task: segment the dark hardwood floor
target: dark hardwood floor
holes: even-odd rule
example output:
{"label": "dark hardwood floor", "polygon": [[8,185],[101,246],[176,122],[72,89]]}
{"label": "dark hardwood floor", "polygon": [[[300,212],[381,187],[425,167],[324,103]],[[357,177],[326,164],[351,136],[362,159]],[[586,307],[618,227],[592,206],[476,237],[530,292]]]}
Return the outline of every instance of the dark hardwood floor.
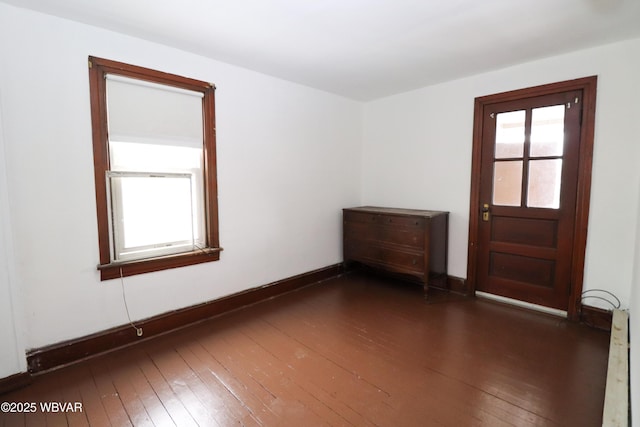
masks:
{"label": "dark hardwood floor", "polygon": [[[469,299],[433,291],[429,303],[423,300],[421,287],[355,272],[275,298],[148,341],[38,376],[29,387],[0,396],[0,402],[36,403],[35,413],[0,413],[0,426],[163,426],[167,425],[188,426],[518,426],[601,426],[609,334],[547,315],[476,299]],[[39,405],[50,402],[81,403],[83,411],[47,412]]]}

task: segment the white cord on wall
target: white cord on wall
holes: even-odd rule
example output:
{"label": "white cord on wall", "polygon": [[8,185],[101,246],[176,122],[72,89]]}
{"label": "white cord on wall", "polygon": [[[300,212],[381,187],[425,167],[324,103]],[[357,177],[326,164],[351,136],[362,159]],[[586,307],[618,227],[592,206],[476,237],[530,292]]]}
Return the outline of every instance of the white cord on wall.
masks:
{"label": "white cord on wall", "polygon": [[120,278],[122,294],[124,304],[129,322],[129,323],[136,331],[137,336],[139,337],[143,336],[143,329],[140,327],[138,327],[132,322],[127,302],[125,293],[124,282],[123,276],[122,267],[119,268],[120,274]]}

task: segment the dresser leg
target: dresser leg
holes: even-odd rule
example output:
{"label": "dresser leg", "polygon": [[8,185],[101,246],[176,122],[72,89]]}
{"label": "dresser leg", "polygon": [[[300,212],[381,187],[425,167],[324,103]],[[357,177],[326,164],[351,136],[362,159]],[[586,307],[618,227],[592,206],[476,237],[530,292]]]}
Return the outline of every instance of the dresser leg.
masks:
{"label": "dresser leg", "polygon": [[425,283],[423,286],[423,291],[424,299],[427,300],[429,299],[428,288],[428,283]]}

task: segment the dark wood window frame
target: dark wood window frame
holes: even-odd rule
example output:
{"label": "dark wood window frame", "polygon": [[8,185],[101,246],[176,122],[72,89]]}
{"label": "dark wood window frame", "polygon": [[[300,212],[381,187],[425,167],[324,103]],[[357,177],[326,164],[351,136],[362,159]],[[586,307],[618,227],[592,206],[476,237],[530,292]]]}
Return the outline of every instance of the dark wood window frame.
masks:
{"label": "dark wood window frame", "polygon": [[[215,106],[215,85],[206,82],[119,62],[89,56],[89,73],[95,184],[100,260],[98,267],[101,276],[101,280],[105,280],[219,260],[221,248],[219,246],[216,153]],[[106,181],[105,176],[110,167],[109,156],[105,74],[117,75],[203,93],[204,142],[203,147],[206,241],[206,248],[178,254],[131,261],[111,262],[111,251]]]}
{"label": "dark wood window frame", "polygon": [[597,84],[597,76],[582,78],[538,86],[475,98],[474,115],[473,144],[470,201],[470,211],[467,277],[470,292],[474,293],[476,288],[477,250],[479,227],[480,183],[477,177],[481,168],[482,136],[482,128],[485,107],[491,104],[573,90],[583,90],[582,127],[581,128],[577,193],[574,234],[569,303],[567,312],[569,320],[578,321],[582,309],[581,298],[583,285],[591,184],[591,175],[595,128],[595,119]]}

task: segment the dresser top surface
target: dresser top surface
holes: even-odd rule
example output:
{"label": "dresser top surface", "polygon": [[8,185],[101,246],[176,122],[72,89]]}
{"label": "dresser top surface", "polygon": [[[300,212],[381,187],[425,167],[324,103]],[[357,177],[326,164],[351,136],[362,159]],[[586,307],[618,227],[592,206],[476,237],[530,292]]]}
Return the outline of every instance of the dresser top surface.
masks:
{"label": "dresser top surface", "polygon": [[441,215],[446,215],[450,212],[441,211],[423,210],[412,209],[396,208],[383,207],[365,206],[360,207],[346,208],[342,210],[345,211],[358,212],[369,213],[384,214],[399,215],[412,216],[433,217]]}

